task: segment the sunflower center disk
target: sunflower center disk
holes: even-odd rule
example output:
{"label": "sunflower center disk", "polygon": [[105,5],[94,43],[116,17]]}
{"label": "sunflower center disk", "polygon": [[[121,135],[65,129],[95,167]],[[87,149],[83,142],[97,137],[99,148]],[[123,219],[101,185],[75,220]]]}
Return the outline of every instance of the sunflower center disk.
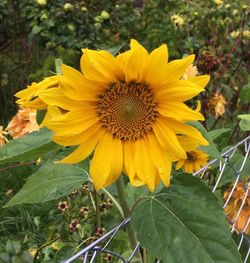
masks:
{"label": "sunflower center disk", "polygon": [[100,120],[103,128],[105,128],[108,132],[112,133],[115,138],[119,138],[122,140],[136,140],[142,137],[151,131],[153,122],[155,121],[158,115],[156,108],[156,104],[154,101],[152,91],[145,84],[120,82],[113,85],[108,89],[104,93],[100,98],[97,105],[97,109],[100,116]]}

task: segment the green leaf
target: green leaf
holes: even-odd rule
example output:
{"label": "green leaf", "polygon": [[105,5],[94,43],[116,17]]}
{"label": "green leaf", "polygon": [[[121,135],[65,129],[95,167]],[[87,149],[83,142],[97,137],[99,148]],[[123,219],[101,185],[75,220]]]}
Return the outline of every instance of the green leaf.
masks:
{"label": "green leaf", "polygon": [[204,137],[209,143],[209,145],[207,146],[199,146],[198,149],[208,154],[209,156],[220,160],[223,161],[223,158],[222,158],[220,153],[217,148],[213,142],[213,141],[209,134],[203,126],[202,124],[197,121],[192,121],[187,123],[192,126],[201,132],[201,133]]}
{"label": "green leaf", "polygon": [[240,92],[240,105],[247,104],[250,102],[250,75],[248,78],[248,83],[242,87],[241,91]]}
{"label": "green leaf", "polygon": [[229,128],[222,128],[220,129],[216,129],[208,132],[208,134],[212,141],[213,141],[220,136],[225,133],[229,132],[231,129]]}
{"label": "green leaf", "polygon": [[14,162],[33,160],[49,152],[52,152],[62,147],[51,141],[51,138],[53,134],[52,132],[46,129],[42,129],[39,131],[30,133],[20,138],[12,140],[12,141],[6,144],[0,148],[0,164],[4,164]]}
{"label": "green leaf", "polygon": [[[237,175],[236,171],[239,171],[241,167],[244,160],[244,158],[246,157],[239,153],[237,153],[229,159],[229,161],[231,165],[227,165],[224,170],[223,175],[220,180],[218,184],[218,188],[219,187],[226,185],[230,183],[235,182]],[[241,174],[241,179],[248,178],[250,177],[250,160],[248,157],[245,162],[244,166],[240,174]],[[231,167],[232,165],[233,167],[233,168]]]}
{"label": "green leaf", "polygon": [[63,164],[45,163],[37,172],[30,177],[23,187],[4,207],[8,207],[22,204],[41,203],[56,199],[69,194],[84,183],[88,181],[87,172],[80,168],[72,165]]}
{"label": "green leaf", "polygon": [[56,58],[55,61],[55,66],[56,74],[58,75],[62,75],[63,73],[61,67],[63,63],[62,59],[58,58]]}
{"label": "green leaf", "polygon": [[118,45],[120,46],[115,46],[111,48],[110,47],[107,51],[111,53],[113,56],[117,55],[123,46],[124,45]]}
{"label": "green leaf", "polygon": [[240,122],[239,125],[241,129],[241,130],[245,131],[249,131],[250,129],[250,114],[241,114],[243,115],[238,115],[238,118],[240,118]]}
{"label": "green leaf", "polygon": [[196,263],[238,263],[242,262],[240,255],[232,238],[223,210],[216,197],[211,191],[200,179],[187,174],[182,174],[173,179],[169,188],[163,190],[154,196],[150,196],[146,198],[137,205],[132,212],[132,224],[137,234],[138,241],[154,256],[164,262],[169,263],[189,262]]}

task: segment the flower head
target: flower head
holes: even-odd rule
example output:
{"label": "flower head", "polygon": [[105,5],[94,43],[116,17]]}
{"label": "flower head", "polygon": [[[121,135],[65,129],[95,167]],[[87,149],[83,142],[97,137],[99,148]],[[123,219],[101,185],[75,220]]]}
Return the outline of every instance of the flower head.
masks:
{"label": "flower head", "polygon": [[7,144],[8,140],[5,135],[9,134],[8,133],[7,131],[3,130],[3,126],[0,126],[0,147],[2,147],[6,142]]}
{"label": "flower head", "polygon": [[6,129],[12,137],[13,138],[17,138],[21,137],[26,134],[35,131],[39,130],[39,127],[36,121],[36,109],[26,108],[23,107],[19,109],[17,113],[12,119],[8,125]]}
{"label": "flower head", "polygon": [[190,141],[190,139],[186,137],[181,136],[180,138],[179,136],[179,140],[184,149],[185,149],[187,157],[186,159],[178,159],[177,163],[176,164],[176,170],[178,170],[181,168],[183,168],[186,173],[194,173],[194,172],[199,170],[202,167],[207,164],[209,157],[207,154],[197,149],[197,147],[194,142]]}
{"label": "flower head", "polygon": [[181,59],[168,62],[168,51],[166,45],[162,45],[150,53],[135,40],[131,40],[131,49],[115,57],[106,51],[98,51],[83,49],[83,55],[81,59],[81,65],[82,73],[66,65],[62,65],[63,75],[57,76],[60,86],[46,88],[39,92],[38,97],[48,108],[46,121],[43,123],[56,134],[52,139],[59,144],[67,146],[79,145],[75,151],[60,162],[67,163],[75,163],[85,159],[94,151],[93,157],[90,164],[90,174],[97,190],[107,186],[116,181],[122,172],[129,176],[132,185],[138,186],[146,184],[152,192],[161,180],[167,186],[169,185],[172,160],[169,153],[173,152],[180,158],[186,159],[186,153],[177,138],[177,134],[192,138],[200,145],[209,144],[196,129],[185,123],[194,120],[204,120],[203,116],[197,111],[190,109],[184,102],[200,93],[209,80],[209,76],[199,76],[185,80],[181,79],[187,67],[193,63],[194,59],[193,55]]}
{"label": "flower head", "polygon": [[214,3],[218,6],[219,6],[223,5],[224,1],[222,0],[214,0]]}
{"label": "flower head", "polygon": [[206,73],[210,73],[216,70],[219,66],[219,59],[214,55],[210,53],[205,51],[200,55],[198,57],[197,61],[197,65],[199,72]]}
{"label": "flower head", "polygon": [[[246,234],[250,234],[250,223],[248,222],[250,217],[250,198],[249,193],[247,197],[246,196],[247,191],[247,187],[244,184],[243,182],[239,182],[236,186],[230,199],[227,205],[224,210],[226,214],[230,219],[230,220],[234,222],[234,225],[237,231],[245,232]],[[232,185],[225,191],[223,196],[225,201],[226,200],[227,200],[232,190],[233,186],[234,185]],[[238,213],[241,207],[245,197],[247,198],[246,199],[244,203],[241,211],[238,216]],[[250,186],[248,186],[248,187],[250,191]]]}
{"label": "flower head", "polygon": [[60,212],[64,212],[70,208],[70,204],[66,201],[60,201],[58,204],[58,209]]}
{"label": "flower head", "polygon": [[227,103],[226,99],[225,98],[222,94],[218,93],[214,93],[208,101],[207,105],[205,106],[207,107],[209,112],[217,118],[225,113],[225,106]]}
{"label": "flower head", "polygon": [[180,16],[176,14],[172,16],[171,15],[171,20],[173,24],[177,27],[182,27],[180,26],[184,25],[185,22],[183,18]]}

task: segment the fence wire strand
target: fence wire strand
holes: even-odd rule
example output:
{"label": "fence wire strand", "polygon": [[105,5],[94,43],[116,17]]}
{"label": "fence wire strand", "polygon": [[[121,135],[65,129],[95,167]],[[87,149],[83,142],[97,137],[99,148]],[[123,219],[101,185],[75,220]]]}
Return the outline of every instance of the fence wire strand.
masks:
{"label": "fence wire strand", "polygon": [[[219,189],[222,180],[225,175],[226,168],[230,168],[233,172],[233,178],[234,183],[230,186],[231,189],[227,197],[225,198],[223,208],[226,209],[230,204],[230,202],[233,198],[234,194],[237,194],[237,189],[240,183],[244,192],[240,206],[238,211],[234,211],[234,216],[226,214],[228,222],[231,226],[231,232],[237,232],[239,239],[237,247],[240,251],[244,244],[247,252],[243,255],[243,262],[245,263],[250,262],[250,238],[247,234],[248,230],[250,227],[250,219],[249,215],[245,225],[239,229],[237,225],[245,204],[249,201],[248,205],[250,205],[250,182],[246,182],[242,176],[242,172],[250,152],[250,135],[243,140],[239,142],[222,154],[223,161],[216,159],[211,160],[208,164],[193,174],[194,176],[198,176],[202,179],[205,179],[206,173],[215,168],[218,167],[218,173],[215,177],[215,183],[212,189],[212,193]],[[107,248],[115,237],[118,231],[120,231],[124,226],[130,222],[130,218],[127,218],[114,228],[93,243],[86,247],[70,258],[61,263],[71,263],[80,258],[85,263],[92,263],[102,254],[110,255],[118,261],[122,263],[130,263],[133,259],[140,248],[139,242],[131,254],[127,259],[121,255],[113,251],[108,250]],[[244,157],[240,165],[239,169],[232,164],[231,160],[237,151],[237,149],[243,149],[244,153]]]}

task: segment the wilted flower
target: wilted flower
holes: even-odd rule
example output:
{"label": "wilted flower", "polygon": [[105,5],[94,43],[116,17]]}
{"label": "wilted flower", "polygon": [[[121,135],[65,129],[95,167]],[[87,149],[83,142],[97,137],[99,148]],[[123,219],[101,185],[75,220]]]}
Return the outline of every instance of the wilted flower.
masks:
{"label": "wilted flower", "polygon": [[64,6],[64,10],[67,11],[71,11],[75,8],[74,7],[73,5],[69,3],[65,3]]}
{"label": "wilted flower", "polygon": [[99,238],[105,234],[106,230],[104,227],[98,227],[96,230],[95,235],[98,239]]}
{"label": "wilted flower", "polygon": [[80,215],[81,216],[85,218],[88,216],[90,210],[89,207],[81,207],[79,211]]}
{"label": "wilted flower", "polygon": [[80,226],[79,221],[78,219],[74,219],[74,221],[73,219],[69,225],[69,229],[71,233],[75,232]]}
{"label": "wilted flower", "polygon": [[185,23],[183,18],[180,16],[176,14],[172,16],[171,15],[171,20],[175,26],[180,27]]}
{"label": "wilted flower", "polygon": [[8,125],[6,129],[13,138],[18,138],[23,136],[28,133],[39,130],[39,127],[36,121],[36,110],[34,109],[22,107],[22,108],[19,109],[17,113],[12,119]]}
{"label": "wilted flower", "polygon": [[72,191],[70,195],[71,198],[76,198],[76,197],[78,194],[78,190],[77,189],[73,191]]}
{"label": "wilted flower", "polygon": [[213,93],[211,97],[208,101],[206,107],[210,113],[216,117],[217,118],[225,113],[225,106],[227,103],[225,97],[223,95],[216,92],[217,93]]}
{"label": "wilted flower", "polygon": [[89,191],[89,185],[87,184],[83,184],[82,186],[82,190],[84,193],[88,193]]}
{"label": "wilted flower", "polygon": [[68,208],[69,210],[70,206],[68,202],[64,201],[60,201],[58,204],[58,210],[61,212],[65,212]]}
{"label": "wilted flower", "polygon": [[112,259],[112,255],[108,253],[104,255],[104,259],[106,262],[110,262]]}
{"label": "wilted flower", "polygon": [[210,73],[216,70],[218,70],[217,69],[219,65],[219,59],[214,55],[208,52],[203,52],[202,54],[198,56],[197,61],[197,65],[199,72],[206,73]]}
{"label": "wilted flower", "polygon": [[[243,182],[239,182],[236,186],[232,195],[227,205],[224,210],[227,216],[233,221],[236,219],[235,223],[234,221],[235,230],[241,231],[241,232],[245,230],[245,234],[250,234],[250,222],[248,222],[250,217],[250,195],[246,196],[247,191],[247,187],[248,187],[250,191],[250,186],[246,186]],[[226,200],[230,194],[233,187],[233,185],[232,185],[225,191],[223,196],[225,201]],[[243,202],[245,197],[246,197],[246,199],[241,211],[237,219],[236,218],[236,217]]]}
{"label": "wilted flower", "polygon": [[3,130],[3,126],[0,126],[0,147],[2,147],[6,142],[7,144],[8,140],[5,135],[9,134],[8,133],[8,132]]}

